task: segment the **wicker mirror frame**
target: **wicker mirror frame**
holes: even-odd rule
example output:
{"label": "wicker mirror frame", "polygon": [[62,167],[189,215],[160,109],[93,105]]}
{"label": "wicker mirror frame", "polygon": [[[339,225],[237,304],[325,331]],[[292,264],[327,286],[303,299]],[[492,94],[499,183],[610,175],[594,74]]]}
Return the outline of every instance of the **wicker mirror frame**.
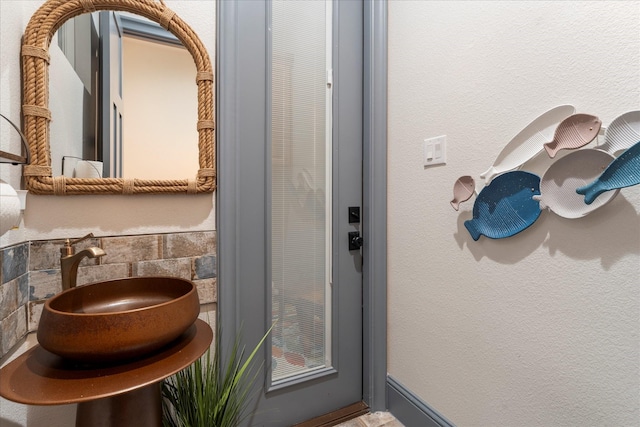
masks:
{"label": "wicker mirror frame", "polygon": [[[214,74],[209,56],[201,41],[192,29],[160,0],[159,4],[153,0],[47,0],[32,16],[26,28],[22,43],[23,111],[23,130],[28,142],[32,162],[22,168],[27,189],[34,194],[72,195],[87,194],[198,193],[211,193],[216,189],[214,99]],[[198,118],[197,123],[199,155],[199,169],[194,179],[171,180],[157,180],[125,178],[72,178],[61,176],[52,177],[49,124],[52,118],[49,108],[49,47],[53,36],[64,22],[78,15],[102,10],[131,12],[145,17],[159,24],[178,38],[193,57],[196,67],[196,83],[198,87]]]}

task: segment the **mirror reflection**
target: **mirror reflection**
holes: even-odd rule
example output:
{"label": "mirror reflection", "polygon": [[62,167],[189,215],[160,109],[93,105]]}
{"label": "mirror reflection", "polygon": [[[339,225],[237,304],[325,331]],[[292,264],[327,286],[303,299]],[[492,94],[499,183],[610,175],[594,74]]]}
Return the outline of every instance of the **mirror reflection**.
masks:
{"label": "mirror reflection", "polygon": [[50,49],[50,108],[55,119],[51,123],[51,147],[53,176],[82,177],[88,178],[99,177],[154,179],[181,179],[195,175],[198,169],[197,123],[197,87],[194,81],[196,69],[193,59],[177,38],[152,21],[128,13],[105,11],[81,15],[66,22],[53,37]]}

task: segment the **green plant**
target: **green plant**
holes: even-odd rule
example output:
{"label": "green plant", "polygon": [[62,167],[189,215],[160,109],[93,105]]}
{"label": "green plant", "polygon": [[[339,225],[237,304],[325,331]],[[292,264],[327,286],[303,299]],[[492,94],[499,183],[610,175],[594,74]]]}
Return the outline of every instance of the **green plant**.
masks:
{"label": "green plant", "polygon": [[257,373],[253,368],[253,359],[271,331],[273,325],[266,333],[247,358],[243,361],[245,353],[244,348],[240,348],[240,336],[236,337],[225,366],[223,366],[220,351],[220,329],[216,335],[216,342],[212,357],[211,350],[187,368],[164,381],[162,385],[163,405],[163,426],[168,427],[235,427],[248,415],[245,411]]}

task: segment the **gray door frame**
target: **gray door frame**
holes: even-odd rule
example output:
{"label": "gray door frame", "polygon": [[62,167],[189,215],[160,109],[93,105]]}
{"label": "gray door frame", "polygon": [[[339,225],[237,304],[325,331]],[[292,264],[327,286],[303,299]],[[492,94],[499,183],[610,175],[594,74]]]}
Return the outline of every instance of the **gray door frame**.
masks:
{"label": "gray door frame", "polygon": [[[261,212],[243,210],[238,197],[239,192],[264,205],[267,189],[246,184],[264,172],[265,151],[256,153],[255,148],[243,143],[258,129],[266,134],[268,127],[262,109],[267,99],[256,88],[263,85],[265,81],[256,81],[256,76],[267,76],[266,57],[261,58],[262,68],[244,66],[241,50],[254,48],[263,53],[266,40],[250,36],[237,25],[238,13],[259,13],[260,6],[253,1],[239,0],[218,1],[217,19],[217,121],[218,185],[216,206],[217,210],[218,280],[218,317],[223,343],[231,343],[241,328],[242,321],[236,308],[241,298],[247,298],[242,292],[243,277],[252,270],[239,259],[239,242],[256,242],[256,246],[244,245],[243,252],[259,270],[265,271],[263,252],[268,250],[262,238],[257,239],[250,227],[239,227],[240,224],[257,224],[264,230],[266,219]],[[386,0],[364,1],[364,50],[363,173],[362,235],[364,239],[363,254],[363,400],[374,411],[386,409],[386,376],[387,372],[386,339],[387,327],[386,280],[387,274],[386,265],[386,137],[387,7]],[[254,343],[261,337],[253,331],[243,331],[243,336]],[[255,300],[256,306],[265,303]]]}
{"label": "gray door frame", "polygon": [[364,263],[363,268],[363,400],[374,411],[387,409],[386,387],[387,365],[387,0],[365,0],[364,11],[364,51],[363,176],[363,236],[365,243],[363,250]]}

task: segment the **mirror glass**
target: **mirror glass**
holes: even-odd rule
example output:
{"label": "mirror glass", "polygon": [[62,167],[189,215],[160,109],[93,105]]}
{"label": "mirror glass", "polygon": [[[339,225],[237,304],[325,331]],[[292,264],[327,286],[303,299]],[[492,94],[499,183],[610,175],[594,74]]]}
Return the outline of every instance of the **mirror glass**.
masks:
{"label": "mirror glass", "polygon": [[176,37],[156,23],[140,16],[124,12],[102,11],[78,16],[65,22],[53,37],[49,50],[51,58],[49,71],[50,85],[50,108],[52,113],[50,149],[53,176],[92,178],[182,179],[195,176],[199,167],[196,123],[198,119],[198,96],[195,82],[196,68],[193,58]]}

